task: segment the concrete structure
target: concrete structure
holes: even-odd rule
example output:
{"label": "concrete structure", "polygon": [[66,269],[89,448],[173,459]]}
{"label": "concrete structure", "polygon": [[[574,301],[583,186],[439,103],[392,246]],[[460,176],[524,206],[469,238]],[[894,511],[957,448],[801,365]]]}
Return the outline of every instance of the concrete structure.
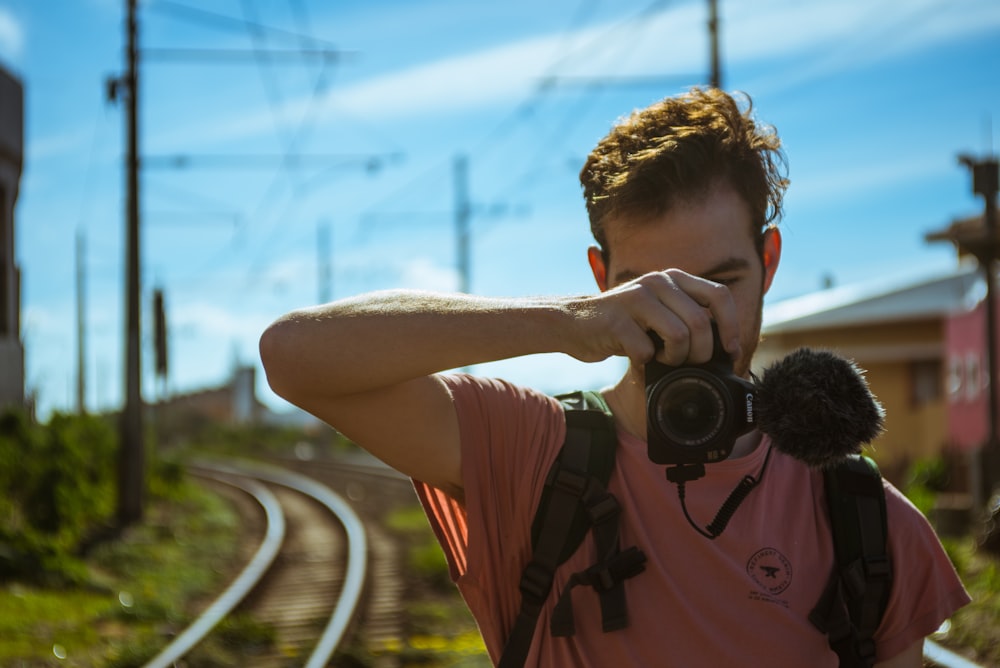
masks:
{"label": "concrete structure", "polygon": [[896,483],[914,460],[931,457],[950,450],[948,430],[948,399],[945,384],[948,324],[954,315],[974,307],[986,292],[975,263],[963,263],[951,274],[903,284],[893,285],[878,284],[835,288],[766,306],[762,330],[763,338],[756,361],[759,370],[802,346],[831,350],[855,361],[865,372],[870,386],[886,410],[886,431],[873,445],[873,455],[886,475]]}
{"label": "concrete structure", "polygon": [[20,335],[20,272],[16,262],[14,209],[17,198],[23,162],[23,89],[18,79],[0,67],[0,406],[25,406],[24,377],[24,350]]}
{"label": "concrete structure", "polygon": [[189,426],[200,423],[214,423],[232,426],[259,424],[266,421],[267,409],[256,397],[254,387],[256,371],[255,367],[239,365],[234,369],[232,378],[223,385],[174,396],[152,405],[160,422],[168,424]]}

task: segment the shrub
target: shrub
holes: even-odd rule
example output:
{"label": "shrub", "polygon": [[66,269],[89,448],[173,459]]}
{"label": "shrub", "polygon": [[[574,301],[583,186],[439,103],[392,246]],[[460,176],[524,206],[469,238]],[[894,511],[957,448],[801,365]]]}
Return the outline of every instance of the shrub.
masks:
{"label": "shrub", "polygon": [[116,439],[113,430],[102,418],[55,414],[47,425],[34,424],[21,411],[9,411],[0,416],[0,483],[5,492],[0,501],[0,580],[22,579],[46,582],[78,581],[85,572],[74,556],[87,536],[108,525],[112,517],[115,499],[115,463]]}

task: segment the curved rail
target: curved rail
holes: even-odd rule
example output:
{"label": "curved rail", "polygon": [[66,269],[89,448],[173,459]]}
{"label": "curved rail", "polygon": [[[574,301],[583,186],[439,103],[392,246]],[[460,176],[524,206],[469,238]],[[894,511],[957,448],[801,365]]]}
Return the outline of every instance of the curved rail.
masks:
{"label": "curved rail", "polygon": [[278,500],[266,487],[253,480],[236,481],[226,476],[206,472],[196,474],[216,480],[247,492],[258,502],[265,511],[267,527],[265,536],[251,560],[227,589],[189,626],[155,657],[146,664],[144,668],[168,668],[198,645],[218,623],[228,615],[253,588],[270,567],[279,551],[285,535],[285,517]]}
{"label": "curved rail", "polygon": [[973,662],[957,654],[930,640],[926,640],[924,644],[924,648],[923,652],[924,658],[929,660],[935,665],[944,668],[983,668],[978,664]]}
{"label": "curved rail", "polygon": [[197,466],[226,474],[252,477],[296,490],[314,498],[336,515],[343,524],[348,540],[348,551],[346,572],[342,590],[334,610],[312,654],[304,665],[308,668],[321,668],[325,666],[342,639],[360,601],[366,576],[367,560],[367,535],[361,521],[346,501],[324,485],[306,476],[276,467],[256,462],[230,460],[225,462],[198,461]]}

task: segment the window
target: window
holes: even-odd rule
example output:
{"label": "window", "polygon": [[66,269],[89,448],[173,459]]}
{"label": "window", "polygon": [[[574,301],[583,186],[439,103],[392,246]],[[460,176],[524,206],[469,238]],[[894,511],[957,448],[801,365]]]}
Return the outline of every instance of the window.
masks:
{"label": "window", "polygon": [[[943,392],[943,371],[941,359],[923,360],[912,362],[910,366],[911,384],[911,402],[916,408],[941,399]],[[949,380],[950,390],[954,380],[951,376],[953,372],[952,368]]]}

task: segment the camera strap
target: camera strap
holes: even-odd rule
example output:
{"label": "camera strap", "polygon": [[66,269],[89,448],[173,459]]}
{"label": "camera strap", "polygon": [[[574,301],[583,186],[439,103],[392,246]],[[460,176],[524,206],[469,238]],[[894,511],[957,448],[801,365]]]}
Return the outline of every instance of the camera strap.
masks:
{"label": "camera strap", "polygon": [[763,479],[772,451],[772,446],[768,445],[768,449],[763,463],[759,472],[756,477],[747,475],[739,482],[721,506],[713,521],[704,528],[700,527],[690,515],[686,505],[686,483],[698,479],[704,475],[704,466],[700,464],[694,465],[682,465],[666,468],[666,478],[677,485],[678,496],[684,515],[691,526],[701,535],[711,540],[716,539],[721,535],[738,508],[751,492]]}

